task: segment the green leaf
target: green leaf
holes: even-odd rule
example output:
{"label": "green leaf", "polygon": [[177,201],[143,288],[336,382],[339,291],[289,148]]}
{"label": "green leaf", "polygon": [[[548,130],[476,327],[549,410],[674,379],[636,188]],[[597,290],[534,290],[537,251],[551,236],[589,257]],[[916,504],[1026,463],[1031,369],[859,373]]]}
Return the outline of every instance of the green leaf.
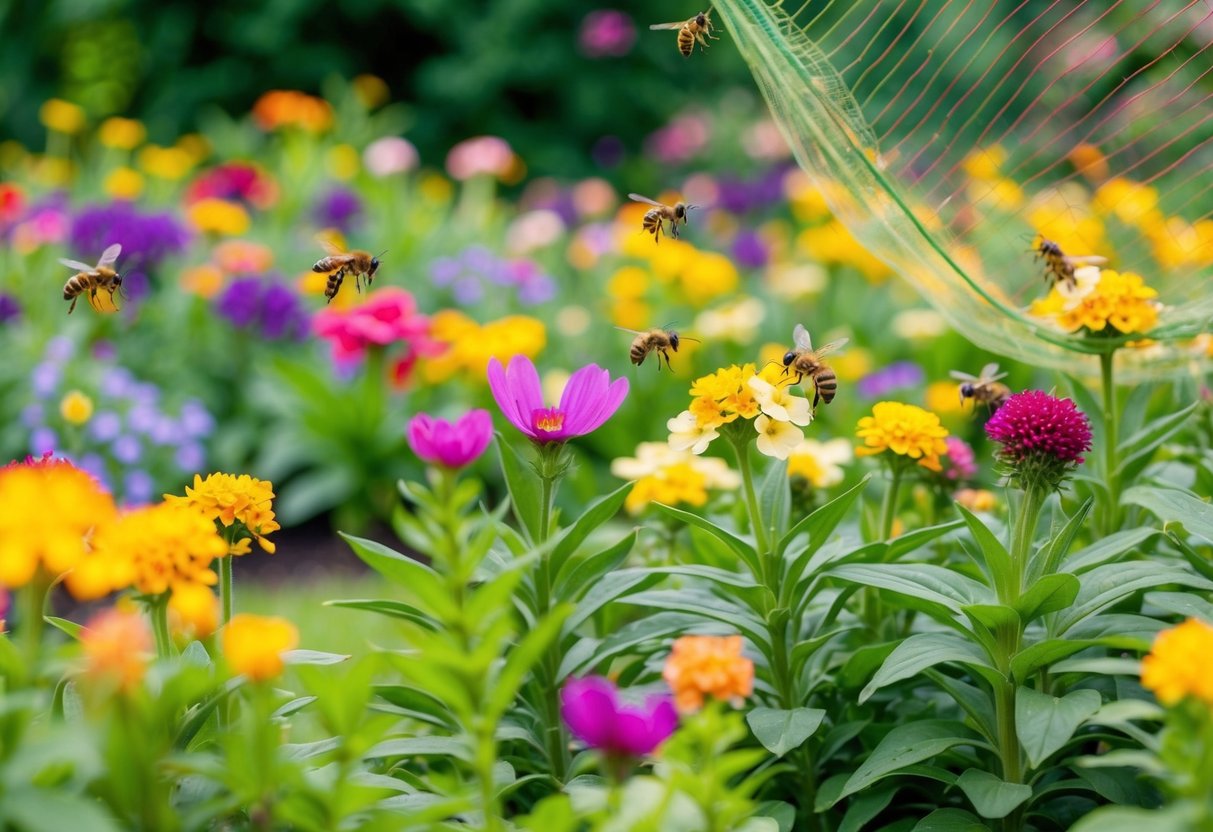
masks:
{"label": "green leaf", "polygon": [[838,827],[838,832],[858,832],[869,822],[882,812],[891,802],[898,789],[895,785],[888,785],[880,788],[873,789],[855,797],[849,804],[842,820]]}
{"label": "green leaf", "polygon": [[74,639],[78,641],[85,626],[63,618],[53,616],[43,616],[44,621]]}
{"label": "green leaf", "polygon": [[18,789],[4,795],[0,802],[0,816],[22,832],[63,832],[68,829],[83,832],[119,832],[120,828],[100,801],[68,793],[58,789],[37,789],[28,787]]}
{"label": "green leaf", "polygon": [[668,516],[705,531],[727,545],[745,562],[753,574],[758,575],[762,572],[756,549],[746,541],[706,519],[696,514],[659,503],[655,503],[656,508]]}
{"label": "green leaf", "polygon": [[895,682],[915,676],[925,669],[946,662],[956,662],[979,670],[988,678],[998,677],[998,673],[982,649],[971,641],[957,634],[944,632],[931,632],[912,635],[900,643],[888,657],[858,697],[858,702],[862,704],[878,690]]}
{"label": "green leaf", "polygon": [[1035,555],[1031,556],[1027,576],[1029,583],[1045,575],[1050,575],[1057,571],[1060,564],[1072,545],[1075,538],[1081,529],[1094,504],[1094,499],[1087,499],[1067,521],[1061,530],[1052,536],[1047,545],[1038,550]]}
{"label": "green leaf", "polygon": [[627,597],[625,603],[671,611],[686,612],[706,619],[720,622],[741,633],[757,645],[764,653],[770,648],[769,639],[764,622],[758,619],[750,610],[731,600],[727,600],[705,591],[692,588],[684,588],[676,590],[651,590]]}
{"label": "green leaf", "polygon": [[1199,810],[1197,805],[1192,803],[1179,803],[1162,809],[1147,809],[1117,806],[1102,807],[1086,815],[1071,827],[1070,832],[1141,832],[1144,828],[1154,832],[1188,832],[1200,828]]}
{"label": "green leaf", "polygon": [[789,710],[760,707],[756,707],[746,715],[746,720],[757,739],[773,755],[780,757],[803,744],[818,728],[826,715],[826,711],[821,709],[797,708]]}
{"label": "green leaf", "polygon": [[552,547],[549,559],[551,572],[558,580],[568,560],[591,533],[604,523],[617,515],[632,487],[632,483],[626,483],[614,491],[593,503],[569,526],[560,533]]}
{"label": "green leaf", "polygon": [[1213,625],[1213,603],[1191,593],[1163,592],[1151,592],[1144,596],[1145,602],[1166,612],[1179,615],[1188,618],[1198,618],[1203,620],[1207,623]]}
{"label": "green leaf", "polygon": [[348,500],[353,494],[357,486],[357,479],[353,471],[346,468],[332,467],[314,469],[289,479],[281,489],[279,497],[274,501],[274,508],[282,522],[288,525],[296,525]]}
{"label": "green leaf", "polygon": [[992,600],[989,590],[978,582],[941,566],[914,563],[910,564],[852,564],[839,566],[830,570],[830,574],[847,582],[884,589],[912,598],[920,599],[949,609],[958,614],[965,605],[986,603]]}
{"label": "green leaf", "polygon": [[1038,768],[1046,759],[1065,745],[1084,721],[1100,709],[1102,699],[1097,691],[1086,689],[1074,690],[1059,698],[1024,687],[1019,687],[1016,698],[1016,731],[1022,746],[1033,768]]}
{"label": "green leaf", "polygon": [[1023,623],[1026,625],[1040,616],[1067,608],[1073,603],[1080,590],[1080,580],[1073,575],[1066,573],[1056,573],[1043,576],[1025,591],[1016,602],[1015,606]]}
{"label": "green leaf", "polygon": [[333,665],[349,660],[351,656],[341,654],[305,649],[286,650],[282,655],[283,661],[289,665]]}
{"label": "green leaf", "polygon": [[935,810],[920,820],[910,832],[989,832],[989,827],[981,823],[977,817],[965,810],[950,808]]}
{"label": "green leaf", "polygon": [[1012,674],[1017,681],[1022,683],[1039,669],[1046,668],[1055,662],[1088,648],[1099,642],[1091,640],[1067,639],[1052,639],[1038,642],[1022,650],[1012,658],[1011,665]]}
{"label": "green leaf", "polygon": [[400,758],[438,756],[451,757],[468,762],[472,762],[472,754],[467,740],[463,737],[422,736],[383,740],[364,753],[363,759],[367,760],[379,758],[393,759]]}
{"label": "green leaf", "polygon": [[1213,589],[1213,583],[1182,568],[1157,562],[1137,561],[1133,562],[1107,564],[1093,569],[1081,576],[1081,588],[1073,605],[1057,613],[1053,629],[1056,634],[1061,635],[1084,619],[1101,611],[1140,590],[1171,584],[1175,584],[1203,589]]}
{"label": "green leaf", "polygon": [[528,540],[532,542],[543,539],[539,529],[542,497],[539,477],[529,464],[525,462],[514,448],[498,433],[496,439],[499,460],[515,515]]}
{"label": "green leaf", "polygon": [[626,560],[637,539],[637,530],[633,530],[611,546],[582,558],[571,560],[565,565],[556,581],[554,592],[555,597],[561,600],[575,601],[588,588],[623,564]]}
{"label": "green leaf", "polygon": [[575,611],[569,616],[564,625],[564,633],[571,633],[607,605],[617,600],[647,589],[660,581],[662,576],[652,570],[640,569],[623,569],[608,573],[591,586],[577,602]]}
{"label": "green leaf", "polygon": [[324,606],[338,607],[369,611],[390,617],[409,621],[430,630],[436,630],[440,627],[431,617],[414,605],[404,602],[386,599],[341,599],[322,602]]}
{"label": "green leaf", "polygon": [[992,585],[999,590],[999,597],[1007,597],[1015,574],[1015,568],[1008,551],[984,523],[984,522],[962,505],[957,502],[956,507],[982,551],[985,565],[991,577]]}
{"label": "green leaf", "polygon": [[765,523],[770,537],[777,540],[787,531],[790,518],[791,499],[786,460],[773,460],[769,465],[759,489],[758,495],[760,515]]}
{"label": "green leaf", "polygon": [[575,609],[572,604],[562,604],[555,607],[526,632],[520,641],[508,653],[503,667],[489,686],[489,692],[484,708],[486,718],[491,722],[499,720],[512,703],[526,676],[557,636],[565,620]]}
{"label": "green leaf", "polygon": [[563,657],[557,676],[559,682],[572,674],[588,672],[605,665],[620,655],[642,653],[645,646],[655,649],[673,635],[685,633],[696,624],[696,618],[680,612],[661,612],[630,622],[601,640],[585,638],[577,642]]}
{"label": "green leaf", "polygon": [[429,692],[405,685],[376,685],[372,687],[373,693],[391,705],[407,713],[412,718],[451,730],[455,729],[456,725],[446,704]]}
{"label": "green leaf", "polygon": [[797,522],[783,537],[778,543],[777,550],[782,553],[797,536],[807,532],[809,539],[808,558],[821,547],[850,511],[852,506],[858,498],[870,480],[870,476],[865,476],[861,481],[840,495]]}
{"label": "green leaf", "polygon": [[418,561],[401,554],[378,542],[338,533],[354,550],[355,554],[378,573],[408,589],[421,603],[423,612],[440,622],[454,620],[458,613],[445,589],[442,578],[430,567]]}
{"label": "green leaf", "polygon": [[1200,499],[1193,494],[1179,489],[1144,486],[1136,486],[1127,490],[1122,497],[1123,502],[1142,506],[1157,516],[1168,526],[1174,524],[1182,527],[1190,534],[1200,537],[1207,543],[1213,543],[1213,505]]}
{"label": "green leaf", "polygon": [[1094,542],[1088,546],[1075,552],[1065,559],[1062,566],[1066,571],[1078,574],[1116,558],[1130,551],[1159,534],[1158,529],[1148,528],[1136,528],[1114,533]]}
{"label": "green leaf", "polygon": [[1019,613],[1012,607],[1006,605],[1005,604],[984,604],[967,605],[961,609],[972,623],[992,632],[1000,628],[1018,626],[1020,622]]}
{"label": "green leaf", "polygon": [[959,722],[932,719],[910,722],[893,728],[845,783],[839,795],[839,799],[853,794],[902,769],[931,758],[957,745],[981,745],[976,735]]}
{"label": "green leaf", "polygon": [[968,769],[957,779],[957,785],[967,796],[980,816],[994,820],[1004,817],[1032,796],[1031,786],[1008,783],[988,772],[977,769]]}
{"label": "green leaf", "polygon": [[1191,415],[1200,405],[1201,401],[1194,401],[1185,407],[1173,413],[1151,420],[1148,424],[1120,443],[1118,453],[1119,463],[1116,474],[1122,482],[1132,482],[1148,464],[1156,449],[1186,425]]}

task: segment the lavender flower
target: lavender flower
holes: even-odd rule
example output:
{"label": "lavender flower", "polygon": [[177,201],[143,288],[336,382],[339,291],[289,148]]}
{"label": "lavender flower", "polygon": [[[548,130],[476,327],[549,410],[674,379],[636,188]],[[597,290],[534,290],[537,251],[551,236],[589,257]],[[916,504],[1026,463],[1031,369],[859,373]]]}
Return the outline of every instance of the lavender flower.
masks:
{"label": "lavender flower", "polygon": [[190,442],[180,446],[174,457],[175,464],[182,473],[196,473],[202,470],[206,462],[206,455],[203,446],[195,442]]}
{"label": "lavender flower", "polygon": [[21,306],[17,299],[12,295],[7,293],[0,293],[0,324],[5,324],[20,317],[22,310]]}
{"label": "lavender flower", "polygon": [[126,434],[117,438],[110,446],[111,453],[115,460],[123,464],[128,465],[137,463],[142,455],[142,445],[134,435]]}
{"label": "lavender flower", "polygon": [[314,217],[320,226],[326,228],[336,228],[346,234],[350,231],[362,212],[361,201],[356,193],[349,189],[338,186],[333,188],[321,197],[314,209]]}
{"label": "lavender flower", "polygon": [[920,366],[912,362],[900,361],[891,364],[863,378],[857,383],[856,388],[860,395],[869,398],[885,398],[895,390],[921,386],[926,376]]}
{"label": "lavender flower", "polygon": [[98,442],[112,442],[122,431],[122,420],[120,415],[113,411],[105,410],[96,413],[90,421],[88,427],[89,435]]}
{"label": "lavender flower", "polygon": [[29,448],[30,452],[36,456],[54,452],[57,448],[59,444],[57,435],[54,431],[47,427],[43,426],[35,429],[31,432]]}
{"label": "lavender flower", "polygon": [[768,260],[768,252],[765,244],[757,232],[745,230],[739,233],[733,242],[732,249],[733,258],[739,266],[756,269],[764,267]]}
{"label": "lavender flower", "polygon": [[22,408],[20,415],[20,421],[23,426],[30,429],[36,428],[43,425],[45,418],[44,406],[38,403],[34,403]]}
{"label": "lavender flower", "polygon": [[107,204],[83,209],[73,218],[70,233],[71,248],[87,260],[92,252],[100,253],[105,247],[113,243],[119,243],[124,247],[119,267],[124,277],[124,291],[133,301],[146,292],[147,275],[156,269],[165,258],[183,252],[190,239],[189,232],[172,214],[163,212],[142,213],[130,202],[117,201]]}
{"label": "lavender flower", "polygon": [[213,431],[215,424],[214,419],[206,409],[202,402],[196,399],[187,399],[182,405],[179,415],[183,429],[187,436],[199,438],[207,436]]}
{"label": "lavender flower", "polygon": [[134,376],[129,370],[123,367],[112,367],[103,373],[99,386],[100,392],[105,396],[113,398],[124,398],[130,395],[130,391],[136,383]]}
{"label": "lavender flower", "polygon": [[308,318],[299,298],[291,289],[279,282],[256,277],[234,280],[217,299],[216,306],[218,313],[238,329],[260,329],[260,335],[268,340],[301,339],[306,335],[308,328]]}
{"label": "lavender flower", "polygon": [[54,394],[61,380],[62,372],[59,365],[44,361],[33,368],[30,378],[34,394],[40,398],[45,398]]}
{"label": "lavender flower", "polygon": [[146,471],[139,469],[134,469],[127,472],[123,479],[123,490],[126,504],[135,506],[147,504],[155,492],[155,484],[153,479]]}
{"label": "lavender flower", "polygon": [[247,277],[232,281],[225,289],[216,302],[216,308],[220,315],[235,327],[243,329],[251,327],[260,315],[261,281],[259,277]]}

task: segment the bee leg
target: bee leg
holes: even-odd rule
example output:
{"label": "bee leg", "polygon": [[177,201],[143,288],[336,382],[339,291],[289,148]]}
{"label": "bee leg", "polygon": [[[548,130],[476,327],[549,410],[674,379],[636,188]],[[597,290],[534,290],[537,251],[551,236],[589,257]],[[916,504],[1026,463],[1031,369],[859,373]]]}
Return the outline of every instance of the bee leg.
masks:
{"label": "bee leg", "polygon": [[659,372],[661,367],[661,357],[665,358],[666,367],[672,371],[672,367],[670,363],[670,357],[667,351],[661,349],[659,352],[658,366]]}
{"label": "bee leg", "polygon": [[812,405],[815,413],[818,406],[820,399],[820,393],[815,383],[814,385],[814,396]]}
{"label": "bee leg", "polygon": [[79,298],[78,294],[77,296],[74,296],[68,310],[68,315],[72,314],[73,311]]}

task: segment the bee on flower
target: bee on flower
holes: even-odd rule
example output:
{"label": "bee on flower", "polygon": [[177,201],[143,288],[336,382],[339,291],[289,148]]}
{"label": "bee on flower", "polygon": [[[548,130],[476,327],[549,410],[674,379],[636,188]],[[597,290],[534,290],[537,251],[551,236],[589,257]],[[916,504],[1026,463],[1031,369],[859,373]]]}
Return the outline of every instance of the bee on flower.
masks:
{"label": "bee on flower", "polygon": [[1073,333],[1082,330],[1091,335],[1146,334],[1157,325],[1161,306],[1157,301],[1158,292],[1145,284],[1142,277],[1134,273],[1086,267],[1075,270],[1076,286],[1071,290],[1065,290],[1060,286],[1055,286],[1048,296],[1033,303],[1030,308],[1030,314],[1052,322],[1063,331]]}

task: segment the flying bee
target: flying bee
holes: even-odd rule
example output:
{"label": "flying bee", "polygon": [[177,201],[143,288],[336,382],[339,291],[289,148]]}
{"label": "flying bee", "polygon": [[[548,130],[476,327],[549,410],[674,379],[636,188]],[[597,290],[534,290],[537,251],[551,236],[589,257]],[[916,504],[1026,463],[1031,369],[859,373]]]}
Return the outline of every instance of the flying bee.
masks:
{"label": "flying bee", "polygon": [[346,275],[351,274],[354,278],[357,291],[362,291],[362,278],[365,277],[365,285],[369,288],[380,265],[379,257],[362,250],[346,251],[331,240],[321,240],[321,245],[326,252],[326,256],[315,263],[312,268],[313,272],[330,274],[324,293],[327,302],[331,302],[339,290]]}
{"label": "flying bee", "polygon": [[687,20],[651,25],[649,30],[678,30],[677,41],[679,50],[684,57],[689,57],[692,53],[696,41],[700,44],[701,52],[708,47],[707,39],[719,39],[711,34],[713,27],[710,19],[711,9],[704,11]]}
{"label": "flying bee", "polygon": [[812,379],[814,387],[813,406],[815,410],[820,400],[828,405],[835,397],[837,389],[837,378],[833,370],[822,360],[823,356],[838,350],[847,343],[849,339],[843,338],[828,343],[816,350],[813,349],[810,335],[803,325],[797,324],[793,332],[794,347],[783,356],[784,373],[797,372],[796,384],[801,383],[805,375]]}
{"label": "flying bee", "polygon": [[671,369],[669,351],[677,352],[682,339],[679,333],[671,329],[654,328],[647,331],[639,331],[620,327],[616,329],[636,335],[629,349],[629,359],[635,366],[640,366],[648,355],[653,352],[658,352],[658,369],[660,369],[663,356],[667,367]]}
{"label": "flying bee", "polygon": [[979,376],[952,370],[950,376],[961,382],[959,386],[960,401],[962,405],[966,399],[972,399],[975,404],[984,404],[991,413],[997,410],[1012,394],[1011,388],[1000,382],[1007,374],[998,372],[998,363],[990,363],[983,367]]}
{"label": "flying bee", "polygon": [[658,242],[666,221],[670,227],[668,234],[675,239],[679,238],[678,224],[687,224],[687,212],[697,206],[687,204],[681,201],[672,206],[658,202],[634,193],[630,193],[629,198],[634,201],[652,206],[644,215],[642,222],[642,231],[654,234],[655,242]]}
{"label": "flying bee", "polygon": [[1075,275],[1075,269],[1084,266],[1102,266],[1108,262],[1107,258],[1096,255],[1083,255],[1069,256],[1064,253],[1059,244],[1042,236],[1037,236],[1039,241],[1033,249],[1038,259],[1043,259],[1045,265],[1046,279],[1055,285],[1061,284],[1068,290],[1076,289],[1078,282]]}
{"label": "flying bee", "polygon": [[[113,302],[113,296],[122,286],[122,277],[112,267],[122,250],[121,244],[114,244],[105,249],[95,266],[90,266],[75,260],[67,259],[59,259],[60,263],[78,272],[64,284],[63,295],[64,300],[72,300],[67,313],[72,313],[80,295],[86,293],[90,305],[98,312],[115,311],[117,307]],[[104,309],[99,305],[98,292],[103,290],[108,292],[112,309]]]}

